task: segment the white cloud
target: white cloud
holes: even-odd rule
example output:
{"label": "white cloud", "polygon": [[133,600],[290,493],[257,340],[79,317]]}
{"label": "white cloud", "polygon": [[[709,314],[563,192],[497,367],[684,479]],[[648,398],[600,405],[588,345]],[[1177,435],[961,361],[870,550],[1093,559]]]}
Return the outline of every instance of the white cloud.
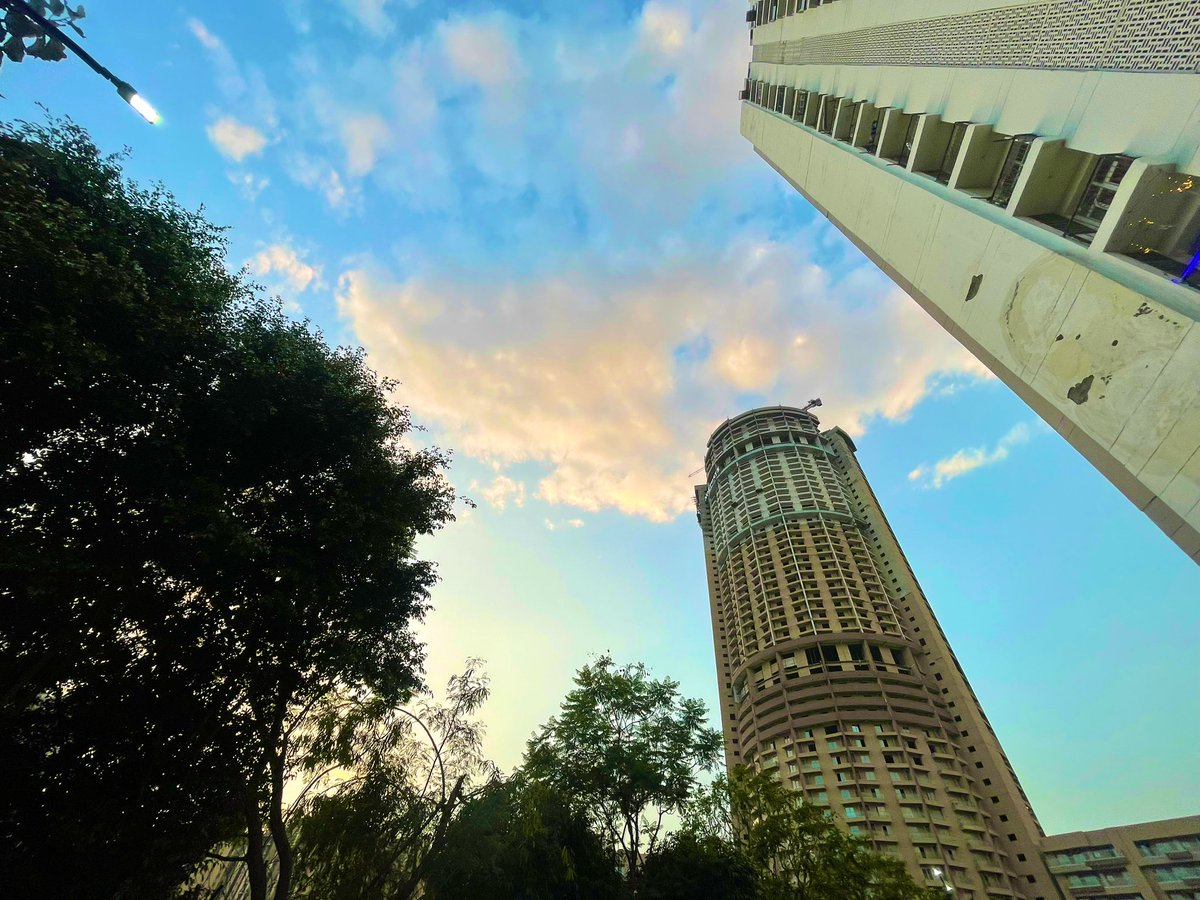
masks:
{"label": "white cloud", "polygon": [[690,13],[688,7],[671,5],[651,0],[643,8],[639,24],[639,30],[643,48],[671,59],[683,51],[691,32]]}
{"label": "white cloud", "polygon": [[476,491],[496,510],[503,511],[510,502],[517,507],[524,506],[526,495],[526,487],[524,482],[515,480],[503,475],[499,475],[488,485],[482,486],[477,482],[471,482],[471,490]]}
{"label": "white cloud", "polygon": [[276,104],[260,69],[252,65],[243,66],[220,38],[198,19],[190,17],[186,26],[205,50],[215,71],[218,89],[224,98],[226,107],[233,110],[234,115],[225,111],[208,129],[209,138],[227,158],[237,161],[261,151],[268,141],[267,136],[275,130],[278,124]]}
{"label": "white cloud", "polygon": [[270,183],[269,179],[264,176],[257,176],[253,173],[248,171],[229,171],[227,175],[228,181],[236,187],[241,195],[252,203]]}
{"label": "white cloud", "polygon": [[459,19],[444,24],[440,29],[447,57],[451,67],[458,77],[486,89],[497,89],[509,86],[519,79],[523,72],[520,55],[505,29],[498,21]]}
{"label": "white cloud", "polygon": [[743,202],[744,178],[763,164],[753,158],[739,132],[740,107],[735,88],[746,69],[750,49],[743,32],[729,26],[730,16],[738,12],[725,3],[689,5],[652,2],[646,5],[618,46],[579,41],[565,47],[559,57],[560,74],[574,111],[567,121],[581,161],[598,184],[590,200],[626,234],[636,236],[684,221],[707,194],[738,206]]}
{"label": "white cloud", "polygon": [[949,482],[977,469],[1002,462],[1008,458],[1013,448],[1027,442],[1031,436],[1031,427],[1025,423],[1017,423],[990,450],[986,447],[964,448],[930,465],[922,464],[909,472],[908,479],[928,488],[939,489]]}
{"label": "white cloud", "polygon": [[262,248],[249,262],[251,270],[258,276],[275,276],[281,285],[292,293],[301,293],[320,284],[321,268],[307,263],[300,253],[288,244],[274,244]]}
{"label": "white cloud", "polygon": [[267,138],[261,131],[230,116],[224,116],[209,125],[207,131],[210,140],[222,155],[235,162],[240,162],[248,156],[260,154],[267,144]]}
{"label": "white cloud", "polygon": [[381,147],[389,140],[389,129],[387,123],[378,115],[352,115],[342,121],[342,138],[346,153],[346,165],[347,173],[352,176],[362,176],[369,172],[374,166]]}
{"label": "white cloud", "polygon": [[788,244],[757,242],[743,235],[721,253],[702,246],[626,273],[588,264],[552,276],[516,281],[484,272],[474,284],[451,278],[415,277],[399,284],[380,271],[361,267],[343,273],[339,283],[339,306],[380,371],[401,381],[400,397],[420,419],[438,424],[448,445],[485,462],[539,462],[546,470],[535,491],[539,499],[587,510],[613,508],[656,521],[669,520],[691,506],[691,478],[712,427],[744,406],[748,389],[767,402],[799,402],[822,395],[828,422],[859,434],[873,416],[902,419],[943,374],[980,374],[983,368],[907,298],[876,273],[862,268],[836,283],[806,257],[805,239]]}
{"label": "white cloud", "polygon": [[381,36],[389,35],[395,26],[387,11],[389,0],[342,0],[343,7],[365,28]]}

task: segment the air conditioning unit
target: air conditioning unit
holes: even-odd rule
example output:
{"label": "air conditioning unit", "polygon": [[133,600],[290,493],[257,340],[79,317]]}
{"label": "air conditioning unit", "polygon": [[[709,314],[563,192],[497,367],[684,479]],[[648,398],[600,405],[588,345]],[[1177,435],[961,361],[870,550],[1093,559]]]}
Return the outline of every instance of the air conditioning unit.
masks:
{"label": "air conditioning unit", "polygon": [[752,8],[746,11],[746,21],[752,24],[756,21],[756,10]]}
{"label": "air conditioning unit", "polygon": [[739,100],[745,101],[750,99],[750,93],[748,89],[743,89],[739,91]]}

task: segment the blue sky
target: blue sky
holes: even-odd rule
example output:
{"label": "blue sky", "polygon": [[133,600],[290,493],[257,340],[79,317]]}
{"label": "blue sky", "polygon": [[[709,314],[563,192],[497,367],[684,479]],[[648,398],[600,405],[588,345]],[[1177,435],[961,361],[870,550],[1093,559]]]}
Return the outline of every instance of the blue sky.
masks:
{"label": "blue sky", "polygon": [[336,341],[363,345],[437,443],[455,450],[454,482],[479,505],[425,546],[444,576],[424,630],[432,682],[442,681],[470,655],[486,658],[495,691],[488,711],[490,750],[505,768],[517,763],[529,733],[555,711],[575,669],[596,651],[643,660],[716,708],[716,682],[699,532],[690,510],[693,476],[712,426],[751,405],[823,398],[822,420],[855,433],[865,469],[1048,832],[1195,813],[1199,796],[1200,572],[1097,473],[882,276],[761,162],[738,134],[736,92],[749,55],[741,0],[686,3],[423,3],[418,0],[293,0],[198,5],[129,0],[98,5],[86,23],[89,50],[158,105],[165,122],[150,129],[80,63],[5,65],[0,80],[5,118],[40,117],[35,101],[86,126],[104,150],[131,146],[130,175],[167,184],[184,203],[231,227],[231,258]]}

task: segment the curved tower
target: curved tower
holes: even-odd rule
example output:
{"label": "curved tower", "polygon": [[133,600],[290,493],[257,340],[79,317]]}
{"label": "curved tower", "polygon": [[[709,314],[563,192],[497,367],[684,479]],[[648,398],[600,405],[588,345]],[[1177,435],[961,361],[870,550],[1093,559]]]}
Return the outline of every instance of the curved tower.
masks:
{"label": "curved tower", "polygon": [[755,409],[726,421],[711,436],[705,458],[706,484],[696,488],[697,511],[704,539],[727,762],[769,771],[813,803],[827,807],[844,827],[873,841],[877,850],[899,856],[920,880],[951,886],[959,900],[1054,898],[1058,893],[1038,854],[1042,831],[857,462],[853,441],[839,428],[821,431],[816,417],[801,409],[781,406]]}

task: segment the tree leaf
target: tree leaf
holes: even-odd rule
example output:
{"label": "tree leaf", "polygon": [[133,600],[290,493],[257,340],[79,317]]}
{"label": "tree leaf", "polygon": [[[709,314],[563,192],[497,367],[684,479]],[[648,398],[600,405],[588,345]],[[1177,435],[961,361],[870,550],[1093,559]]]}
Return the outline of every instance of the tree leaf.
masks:
{"label": "tree leaf", "polygon": [[12,34],[4,43],[2,47],[3,53],[11,60],[16,63],[20,63],[24,58],[26,52],[23,40],[16,34]]}
{"label": "tree leaf", "polygon": [[5,24],[10,34],[22,38],[39,36],[42,32],[40,28],[36,23],[14,10],[10,10],[5,19]]}
{"label": "tree leaf", "polygon": [[65,45],[55,38],[47,40],[44,36],[39,38],[37,43],[41,44],[39,52],[34,53],[32,48],[29,49],[30,54],[44,60],[54,62],[64,60],[67,55]]}

